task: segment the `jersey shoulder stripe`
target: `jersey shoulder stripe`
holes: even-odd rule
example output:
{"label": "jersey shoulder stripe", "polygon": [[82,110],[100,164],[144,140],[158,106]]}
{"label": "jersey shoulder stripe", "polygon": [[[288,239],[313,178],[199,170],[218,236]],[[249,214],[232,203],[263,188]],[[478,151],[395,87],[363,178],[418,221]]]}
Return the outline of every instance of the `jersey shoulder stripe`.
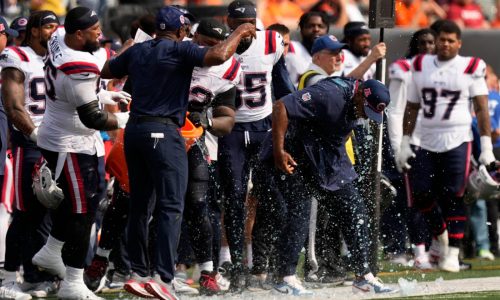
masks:
{"label": "jersey shoulder stripe", "polygon": [[69,62],[62,65],[57,68],[67,75],[75,74],[80,73],[93,73],[99,75],[100,71],[96,64],[80,61],[72,61],[74,62]]}
{"label": "jersey shoulder stripe", "polygon": [[15,52],[23,62],[28,62],[30,61],[28,55],[21,49],[19,47],[13,46],[8,48],[14,51],[12,52]]}
{"label": "jersey shoulder stripe", "polygon": [[424,54],[420,54],[419,56],[418,54],[413,63],[413,67],[415,71],[422,71],[422,62],[425,55]]}
{"label": "jersey shoulder stripe", "polygon": [[[294,53],[296,52],[295,50],[295,46],[294,48],[293,43],[290,42],[288,52],[290,53]],[[343,56],[342,57],[343,59]]]}
{"label": "jersey shoulder stripe", "polygon": [[465,74],[473,74],[476,70],[479,64],[480,60],[480,59],[475,57],[471,57],[469,63],[467,67],[464,71]]}
{"label": "jersey shoulder stripe", "polygon": [[276,32],[271,30],[267,30],[269,31],[266,31],[265,50],[265,54],[271,54],[276,52]]}
{"label": "jersey shoulder stripe", "polygon": [[405,72],[411,71],[410,70],[411,67],[407,60],[403,59],[400,59],[396,61],[396,64]]}
{"label": "jersey shoulder stripe", "polygon": [[233,57],[232,60],[230,67],[229,67],[225,73],[224,72],[223,78],[230,81],[233,81],[237,75],[240,67],[240,63]]}

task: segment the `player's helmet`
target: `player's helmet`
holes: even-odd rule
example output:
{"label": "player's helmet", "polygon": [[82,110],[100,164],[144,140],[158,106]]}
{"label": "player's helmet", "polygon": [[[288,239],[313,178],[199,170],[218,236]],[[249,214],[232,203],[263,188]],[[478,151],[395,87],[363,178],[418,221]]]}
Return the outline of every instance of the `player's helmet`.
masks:
{"label": "player's helmet", "polygon": [[58,187],[56,182],[53,177],[51,171],[48,167],[46,159],[40,159],[35,165],[34,170],[32,175],[33,183],[32,187],[37,198],[44,206],[50,209],[56,209],[64,198],[63,191]]}
{"label": "player's helmet", "polygon": [[467,198],[476,200],[479,199],[491,200],[500,198],[500,173],[496,170],[490,172],[485,165],[480,165],[478,169],[472,171],[470,175],[468,180],[467,191]]}

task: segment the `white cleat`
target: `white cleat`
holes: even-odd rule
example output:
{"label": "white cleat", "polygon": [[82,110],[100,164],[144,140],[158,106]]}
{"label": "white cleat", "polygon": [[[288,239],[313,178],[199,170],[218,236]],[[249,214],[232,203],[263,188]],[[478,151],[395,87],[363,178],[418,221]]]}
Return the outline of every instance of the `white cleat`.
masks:
{"label": "white cleat", "polygon": [[459,254],[459,248],[453,247],[449,247],[448,252],[447,254],[442,257],[439,261],[439,269],[449,272],[453,272],[455,273],[460,271]]}
{"label": "white cleat", "polygon": [[58,276],[60,279],[64,279],[66,272],[66,268],[64,264],[61,256],[52,255],[46,250],[46,246],[44,246],[34,255],[32,259],[32,263],[42,269],[50,273],[50,274]]}
{"label": "white cleat", "polygon": [[426,252],[426,254],[419,256],[415,258],[414,267],[419,270],[430,270],[434,269],[434,268],[429,259],[429,257]]}
{"label": "white cleat", "polygon": [[0,288],[0,299],[7,299],[24,300],[28,300],[32,299],[32,296],[22,291],[21,287],[15,282],[10,282],[3,284]]}
{"label": "white cleat", "polygon": [[69,300],[104,300],[104,298],[98,297],[93,292],[88,289],[84,282],[68,282],[63,280],[61,283],[60,288],[57,294],[58,299]]}

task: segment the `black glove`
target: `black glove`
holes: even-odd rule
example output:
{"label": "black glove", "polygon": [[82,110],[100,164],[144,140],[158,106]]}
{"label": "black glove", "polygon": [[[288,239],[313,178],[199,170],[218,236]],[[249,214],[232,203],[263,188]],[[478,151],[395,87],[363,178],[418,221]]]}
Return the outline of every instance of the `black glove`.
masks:
{"label": "black glove", "polygon": [[207,115],[207,110],[202,110],[204,111],[199,112],[201,111],[190,112],[188,116],[188,119],[197,127],[201,126],[205,129],[210,129],[212,124],[211,125],[211,121]]}

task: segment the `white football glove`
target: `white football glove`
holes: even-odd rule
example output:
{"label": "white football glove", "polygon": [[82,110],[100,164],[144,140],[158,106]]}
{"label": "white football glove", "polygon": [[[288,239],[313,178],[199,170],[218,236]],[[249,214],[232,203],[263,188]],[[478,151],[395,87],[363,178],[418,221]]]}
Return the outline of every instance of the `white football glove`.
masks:
{"label": "white football glove", "polygon": [[117,102],[121,102],[125,104],[128,104],[131,99],[131,95],[126,92],[122,91],[117,92],[109,91],[102,89],[97,95],[99,102],[103,104],[114,105],[118,104],[117,103]]}
{"label": "white football glove", "polygon": [[129,112],[119,112],[114,114],[117,120],[118,126],[118,128],[125,128],[126,125],[128,121],[129,117]]}
{"label": "white football glove", "polygon": [[480,138],[481,152],[479,158],[479,163],[488,166],[493,162],[496,160],[494,155],[493,153],[493,149],[491,137],[487,136],[481,136]]}
{"label": "white football glove", "polygon": [[412,150],[410,144],[410,136],[406,135],[403,135],[401,143],[400,148],[396,155],[395,154],[395,159],[396,165],[398,172],[402,173],[404,170],[408,170],[412,167],[407,163],[410,158],[414,158],[416,155]]}
{"label": "white football glove", "polygon": [[29,139],[35,143],[37,143],[38,127],[35,127],[35,128],[31,133],[29,136]]}

